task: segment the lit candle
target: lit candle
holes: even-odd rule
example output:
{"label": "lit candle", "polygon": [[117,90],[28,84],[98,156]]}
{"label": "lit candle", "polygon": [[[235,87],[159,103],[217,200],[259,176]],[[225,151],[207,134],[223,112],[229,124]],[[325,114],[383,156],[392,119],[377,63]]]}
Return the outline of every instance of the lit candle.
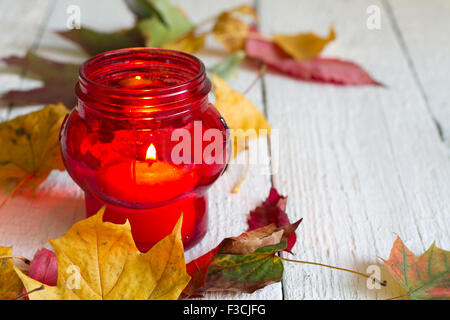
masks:
{"label": "lit candle", "polygon": [[[98,173],[98,183],[105,193],[124,202],[133,204],[150,205],[155,204],[154,208],[141,210],[141,215],[146,217],[138,224],[134,223],[132,227],[133,234],[138,242],[141,234],[147,242],[156,243],[169,233],[182,213],[183,217],[182,237],[191,237],[194,230],[196,217],[195,208],[191,200],[169,208],[165,205],[163,209],[159,209],[158,205],[187,193],[195,187],[197,180],[195,172],[190,172],[172,164],[157,160],[155,145],[151,144],[148,148],[146,154],[146,161],[123,162],[109,166]],[[158,226],[150,232],[148,230],[148,226]],[[119,218],[122,224],[124,219]]]}

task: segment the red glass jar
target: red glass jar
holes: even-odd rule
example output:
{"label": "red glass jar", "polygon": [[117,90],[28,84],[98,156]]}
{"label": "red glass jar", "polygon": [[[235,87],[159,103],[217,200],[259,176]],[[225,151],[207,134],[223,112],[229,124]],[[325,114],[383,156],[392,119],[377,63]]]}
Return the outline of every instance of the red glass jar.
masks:
{"label": "red glass jar", "polygon": [[[206,75],[203,63],[193,56],[176,51],[146,48],[132,48],[107,52],[94,57],[82,65],[76,87],[78,102],[62,126],[60,139],[63,157],[67,170],[76,183],[85,191],[87,217],[94,214],[106,204],[104,220],[119,223],[129,220],[135,242],[141,251],[146,251],[171,231],[179,217],[183,212],[182,239],[186,249],[192,247],[205,235],[207,226],[207,189],[223,172],[229,157],[230,147],[226,124],[218,112],[208,100],[211,84]],[[205,158],[209,143],[204,138],[222,146],[213,150],[214,161]],[[177,149],[183,161],[174,160],[174,153]],[[215,130],[216,135],[203,136],[209,129]],[[185,148],[180,151],[181,140]]]}

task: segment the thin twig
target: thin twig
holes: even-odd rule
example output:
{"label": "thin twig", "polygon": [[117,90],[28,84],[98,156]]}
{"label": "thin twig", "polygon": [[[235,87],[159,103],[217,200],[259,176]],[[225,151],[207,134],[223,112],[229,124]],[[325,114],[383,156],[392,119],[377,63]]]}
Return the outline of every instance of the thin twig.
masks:
{"label": "thin twig", "polygon": [[387,281],[383,280],[380,280],[375,278],[370,275],[353,270],[324,264],[320,263],[306,261],[298,260],[294,260],[281,257],[280,258],[280,259],[289,262],[307,264],[325,267],[329,268],[348,272],[362,276],[366,278],[370,278],[377,282],[378,283],[383,286],[387,286]]}
{"label": "thin twig", "polygon": [[259,69],[258,68],[258,73],[256,77],[252,82],[249,87],[245,90],[244,89],[243,95],[246,95],[255,85],[261,78],[265,72],[266,72],[267,68],[266,64],[262,63],[261,62]]}
{"label": "thin twig", "polygon": [[44,285],[41,285],[41,286],[30,291],[26,293],[24,293],[18,296],[14,299],[12,300],[18,300],[24,298],[24,297],[29,295],[30,294],[44,289]]}

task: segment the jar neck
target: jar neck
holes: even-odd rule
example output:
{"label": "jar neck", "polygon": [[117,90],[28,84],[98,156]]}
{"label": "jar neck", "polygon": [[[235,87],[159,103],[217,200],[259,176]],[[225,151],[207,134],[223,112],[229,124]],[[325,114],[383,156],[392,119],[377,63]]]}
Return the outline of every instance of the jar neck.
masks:
{"label": "jar neck", "polygon": [[170,50],[147,48],[132,48],[117,50],[103,53],[92,58],[83,64],[80,69],[78,82],[75,89],[78,100],[78,108],[86,112],[94,112],[108,117],[119,118],[141,118],[168,117],[183,114],[195,107],[207,104],[209,94],[212,85],[206,75],[205,68],[202,62],[194,56],[180,52]]}

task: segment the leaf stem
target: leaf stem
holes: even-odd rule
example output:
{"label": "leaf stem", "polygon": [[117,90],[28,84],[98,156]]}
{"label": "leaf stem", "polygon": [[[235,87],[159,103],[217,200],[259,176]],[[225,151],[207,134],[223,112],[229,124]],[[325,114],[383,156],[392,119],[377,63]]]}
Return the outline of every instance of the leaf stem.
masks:
{"label": "leaf stem", "polygon": [[34,173],[32,174],[28,174],[30,175],[26,176],[21,180],[19,182],[15,187],[7,196],[2,202],[0,205],[0,209],[4,206],[11,197],[23,186],[25,182],[33,178],[34,177]]}
{"label": "leaf stem", "polygon": [[280,257],[280,259],[284,261],[298,263],[307,264],[325,267],[342,271],[344,271],[348,272],[362,276],[366,278],[370,278],[374,281],[378,283],[383,286],[387,286],[387,281],[383,280],[380,280],[369,275],[364,273],[349,269],[333,266],[320,263],[306,261],[289,259],[287,258]]}
{"label": "leaf stem", "polygon": [[[250,164],[250,157],[249,153],[250,153],[248,145],[246,145],[245,150],[247,154],[246,161],[246,165],[245,170],[240,179],[234,187],[231,192],[234,194],[238,193],[239,190],[241,186],[246,179],[248,175]],[[247,144],[247,141],[246,142]]]}
{"label": "leaf stem", "polygon": [[8,258],[15,259],[13,258],[21,260],[26,264],[28,265],[32,262],[30,260],[24,257],[16,255],[3,255],[5,256],[0,256],[0,260],[5,259],[10,259]]}
{"label": "leaf stem", "polygon": [[261,62],[259,69],[258,68],[258,73],[256,77],[249,86],[242,94],[245,95],[250,91],[261,78],[265,72],[266,72],[267,68],[266,64],[262,63]]}
{"label": "leaf stem", "polygon": [[44,289],[44,285],[41,285],[41,286],[30,291],[22,294],[18,296],[14,299],[12,300],[17,300],[21,299],[30,294],[34,292],[36,292]]}

